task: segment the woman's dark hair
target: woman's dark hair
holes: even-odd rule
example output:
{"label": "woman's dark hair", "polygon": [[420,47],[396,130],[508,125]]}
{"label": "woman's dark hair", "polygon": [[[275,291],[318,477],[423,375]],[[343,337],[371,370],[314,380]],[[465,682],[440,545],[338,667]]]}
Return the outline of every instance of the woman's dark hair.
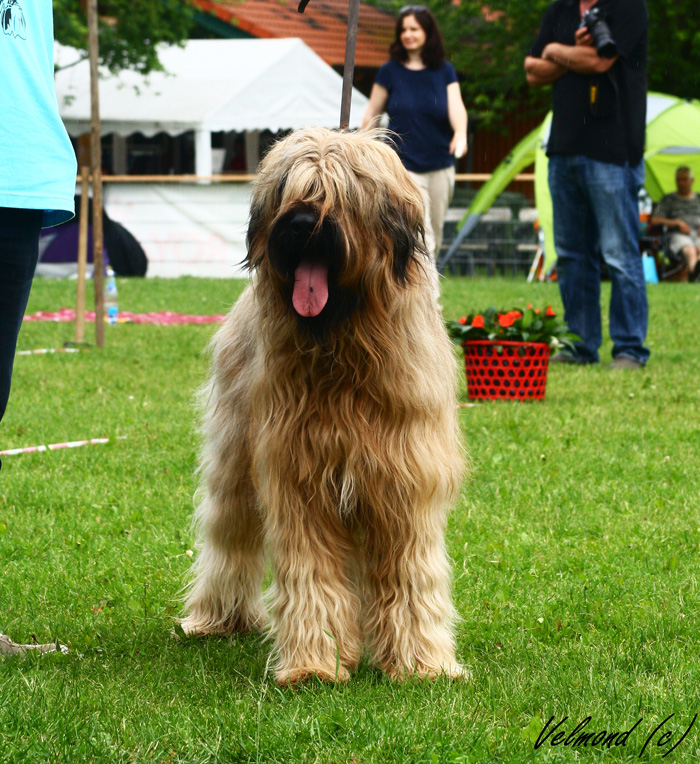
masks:
{"label": "woman's dark hair", "polygon": [[401,41],[401,36],[403,29],[403,19],[409,16],[413,16],[426,34],[426,40],[421,55],[424,64],[430,68],[437,68],[445,61],[445,52],[442,37],[434,17],[426,7],[421,5],[408,5],[400,9],[395,28],[395,39],[389,50],[391,57],[402,62],[408,60],[408,55]]}

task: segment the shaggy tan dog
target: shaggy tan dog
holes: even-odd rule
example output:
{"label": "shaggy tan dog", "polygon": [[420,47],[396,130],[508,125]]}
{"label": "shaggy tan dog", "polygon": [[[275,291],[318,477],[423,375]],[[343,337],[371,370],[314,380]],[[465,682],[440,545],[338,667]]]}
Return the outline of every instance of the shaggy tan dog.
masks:
{"label": "shaggy tan dog", "polygon": [[449,566],[444,541],[447,505],[459,489],[463,467],[456,412],[456,362],[434,293],[436,272],[423,248],[422,199],[397,157],[377,132],[341,133],[315,129],[296,132],[273,147],[262,164],[254,186],[248,242],[252,282],[235,305],[213,342],[213,373],[205,391],[206,413],[201,496],[195,518],[201,540],[182,624],[188,634],[226,633],[264,627],[268,618],[261,594],[266,551],[272,559],[274,578],[269,600],[277,682],[293,683],[313,675],[325,680],[345,680],[357,665],[365,643],[374,662],[395,677],[462,673],[455,657]]}

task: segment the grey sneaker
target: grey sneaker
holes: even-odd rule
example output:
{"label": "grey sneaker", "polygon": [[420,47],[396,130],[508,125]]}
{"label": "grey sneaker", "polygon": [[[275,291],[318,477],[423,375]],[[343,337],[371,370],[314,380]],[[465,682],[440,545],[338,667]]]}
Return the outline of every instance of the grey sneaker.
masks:
{"label": "grey sneaker", "polygon": [[613,360],[607,367],[610,370],[632,370],[643,369],[644,365],[638,361],[628,356],[620,355]]}
{"label": "grey sneaker", "polygon": [[556,364],[585,365],[593,362],[582,360],[565,351],[560,351],[550,357],[549,362]]}

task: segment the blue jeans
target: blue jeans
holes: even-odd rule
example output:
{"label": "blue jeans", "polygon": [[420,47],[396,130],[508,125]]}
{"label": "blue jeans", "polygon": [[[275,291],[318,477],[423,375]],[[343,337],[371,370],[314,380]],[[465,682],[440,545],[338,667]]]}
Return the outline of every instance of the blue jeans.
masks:
{"label": "blue jeans", "polygon": [[6,208],[0,207],[0,421],[4,414],[10,391],[10,385],[17,340],[29,295],[38,257],[38,245],[44,211]]}
{"label": "blue jeans", "polygon": [[600,254],[609,268],[612,289],[609,312],[610,335],[613,342],[612,357],[625,356],[645,364],[651,352],[644,345],[648,322],[647,294],[639,243],[638,193],[644,181],[644,161],[634,168],[595,161],[583,156],[556,155],[549,158],[549,184],[553,205],[554,238],[557,255],[557,276],[568,326],[582,341],[576,343],[577,360],[586,363],[599,362],[598,351],[602,343],[600,301]]}

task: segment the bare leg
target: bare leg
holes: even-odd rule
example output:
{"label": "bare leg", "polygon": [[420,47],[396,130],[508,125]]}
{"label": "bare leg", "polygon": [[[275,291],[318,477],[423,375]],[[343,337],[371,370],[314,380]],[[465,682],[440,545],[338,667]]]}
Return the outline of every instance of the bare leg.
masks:
{"label": "bare leg", "polygon": [[686,261],[688,270],[689,278],[690,281],[696,281],[699,274],[694,272],[700,261],[700,255],[697,248],[691,245],[688,245],[682,248],[682,253]]}

